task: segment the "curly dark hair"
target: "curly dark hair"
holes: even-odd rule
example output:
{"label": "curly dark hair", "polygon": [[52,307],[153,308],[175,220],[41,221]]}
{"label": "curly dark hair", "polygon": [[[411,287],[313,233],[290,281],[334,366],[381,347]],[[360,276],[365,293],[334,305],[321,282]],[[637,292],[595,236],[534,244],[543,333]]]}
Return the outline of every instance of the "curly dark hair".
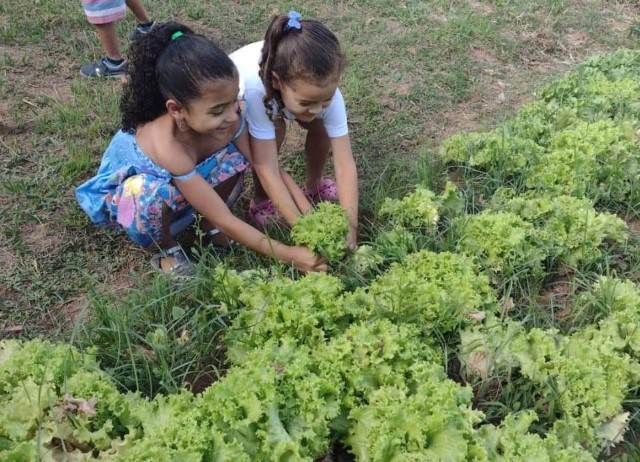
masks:
{"label": "curly dark hair", "polygon": [[124,87],[121,103],[122,127],[124,131],[134,131],[138,126],[155,119],[166,112],[165,101],[172,97],[187,107],[189,102],[201,96],[202,83],[238,77],[237,69],[225,52],[211,40],[199,34],[195,34],[189,27],[176,22],[168,22],[155,27],[141,39],[133,43],[130,49],[129,78]]}
{"label": "curly dark hair", "polygon": [[[265,87],[266,93],[263,100],[267,113],[272,121],[283,118],[284,105],[280,91],[273,88],[273,74],[276,73],[282,83],[289,83],[296,79],[300,79],[321,85],[331,79],[338,79],[344,70],[346,63],[346,58],[335,35],[325,26],[317,20],[300,20],[301,28],[284,30],[289,19],[288,15],[279,15],[273,19],[266,32],[261,55],[259,75]],[[274,99],[278,107],[277,114],[272,106]]]}

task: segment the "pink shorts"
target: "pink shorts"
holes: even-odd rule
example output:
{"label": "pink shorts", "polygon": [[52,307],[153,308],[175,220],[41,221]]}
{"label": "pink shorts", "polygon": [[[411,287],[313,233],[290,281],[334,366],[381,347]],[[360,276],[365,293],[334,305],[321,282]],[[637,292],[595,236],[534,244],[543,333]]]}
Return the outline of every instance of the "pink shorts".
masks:
{"label": "pink shorts", "polygon": [[92,24],[104,24],[114,22],[125,17],[127,8],[126,5],[125,0],[82,0],[82,4],[88,21]]}

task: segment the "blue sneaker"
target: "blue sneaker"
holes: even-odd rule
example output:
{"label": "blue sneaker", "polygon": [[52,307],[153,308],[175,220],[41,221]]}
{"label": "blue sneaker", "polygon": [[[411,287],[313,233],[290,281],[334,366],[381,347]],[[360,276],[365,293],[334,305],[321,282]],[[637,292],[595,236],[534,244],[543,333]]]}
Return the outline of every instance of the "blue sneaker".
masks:
{"label": "blue sneaker", "polygon": [[143,25],[138,24],[134,30],[129,36],[130,41],[135,41],[140,39],[146,35],[147,34],[155,27],[156,23],[154,20],[150,25],[146,26],[141,26]]}
{"label": "blue sneaker", "polygon": [[119,65],[115,66],[108,61],[104,56],[94,62],[83,65],[80,69],[80,73],[86,77],[99,78],[120,78],[128,73],[128,62],[126,59]]}

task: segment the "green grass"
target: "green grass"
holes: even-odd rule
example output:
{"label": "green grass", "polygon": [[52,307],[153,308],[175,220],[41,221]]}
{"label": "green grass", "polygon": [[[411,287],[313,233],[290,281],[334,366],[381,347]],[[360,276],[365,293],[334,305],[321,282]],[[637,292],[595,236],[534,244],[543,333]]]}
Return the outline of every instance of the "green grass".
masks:
{"label": "green grass", "polygon": [[225,272],[217,273],[213,268],[220,261],[207,254],[204,259],[208,263],[199,265],[197,277],[174,283],[163,276],[146,281],[146,291],[134,291],[124,298],[94,291],[91,318],[78,324],[73,334],[73,342],[86,347],[95,347],[102,368],[112,376],[122,390],[135,389],[150,397],[160,393],[173,393],[185,386],[196,391],[200,391],[222,375],[224,366],[224,351],[221,347],[220,337],[226,328],[229,311],[233,313],[236,295],[223,284],[229,280]]}
{"label": "green grass", "polygon": [[[463,130],[490,128],[518,109],[545,82],[570,69],[575,62],[593,53],[636,44],[639,7],[631,2],[562,0],[453,2],[448,0],[404,1],[377,0],[337,2],[306,0],[294,6],[306,16],[323,20],[336,32],[348,55],[349,65],[341,83],[349,109],[350,131],[361,180],[363,229],[371,229],[373,212],[384,196],[398,196],[414,183],[442,184],[438,166],[425,159],[445,136]],[[96,170],[101,154],[119,123],[118,106],[120,82],[89,81],[78,76],[78,66],[102,53],[91,26],[86,22],[80,4],[58,0],[31,2],[19,0],[0,5],[0,98],[0,220],[3,262],[0,266],[0,338],[7,327],[22,326],[17,336],[63,338],[69,334],[68,304],[89,298],[95,288],[108,295],[148,284],[148,255],[134,248],[118,233],[101,230],[90,224],[75,203],[72,189]],[[217,40],[228,51],[261,38],[273,14],[290,10],[290,3],[212,1],[183,2],[154,0],[145,2],[152,16],[160,20],[176,19]],[[301,179],[300,145],[287,143],[286,166]],[[234,260],[239,268],[269,264],[266,260],[244,253]],[[131,15],[117,25],[123,44],[134,23]],[[504,84],[506,101],[498,100],[498,83]],[[142,275],[138,282],[132,282],[131,270]]]}

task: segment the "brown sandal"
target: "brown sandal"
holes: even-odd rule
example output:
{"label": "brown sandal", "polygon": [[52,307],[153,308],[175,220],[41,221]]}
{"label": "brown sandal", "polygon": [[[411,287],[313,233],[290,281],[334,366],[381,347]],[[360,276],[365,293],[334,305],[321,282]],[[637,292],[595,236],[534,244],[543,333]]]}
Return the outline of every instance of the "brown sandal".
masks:
{"label": "brown sandal", "polygon": [[[193,265],[188,258],[180,245],[176,245],[168,249],[160,251],[154,255],[151,260],[151,264],[154,269],[160,273],[172,276],[185,277],[191,276],[196,272]],[[174,261],[173,265],[166,271],[162,268],[162,258],[172,257]]]}

